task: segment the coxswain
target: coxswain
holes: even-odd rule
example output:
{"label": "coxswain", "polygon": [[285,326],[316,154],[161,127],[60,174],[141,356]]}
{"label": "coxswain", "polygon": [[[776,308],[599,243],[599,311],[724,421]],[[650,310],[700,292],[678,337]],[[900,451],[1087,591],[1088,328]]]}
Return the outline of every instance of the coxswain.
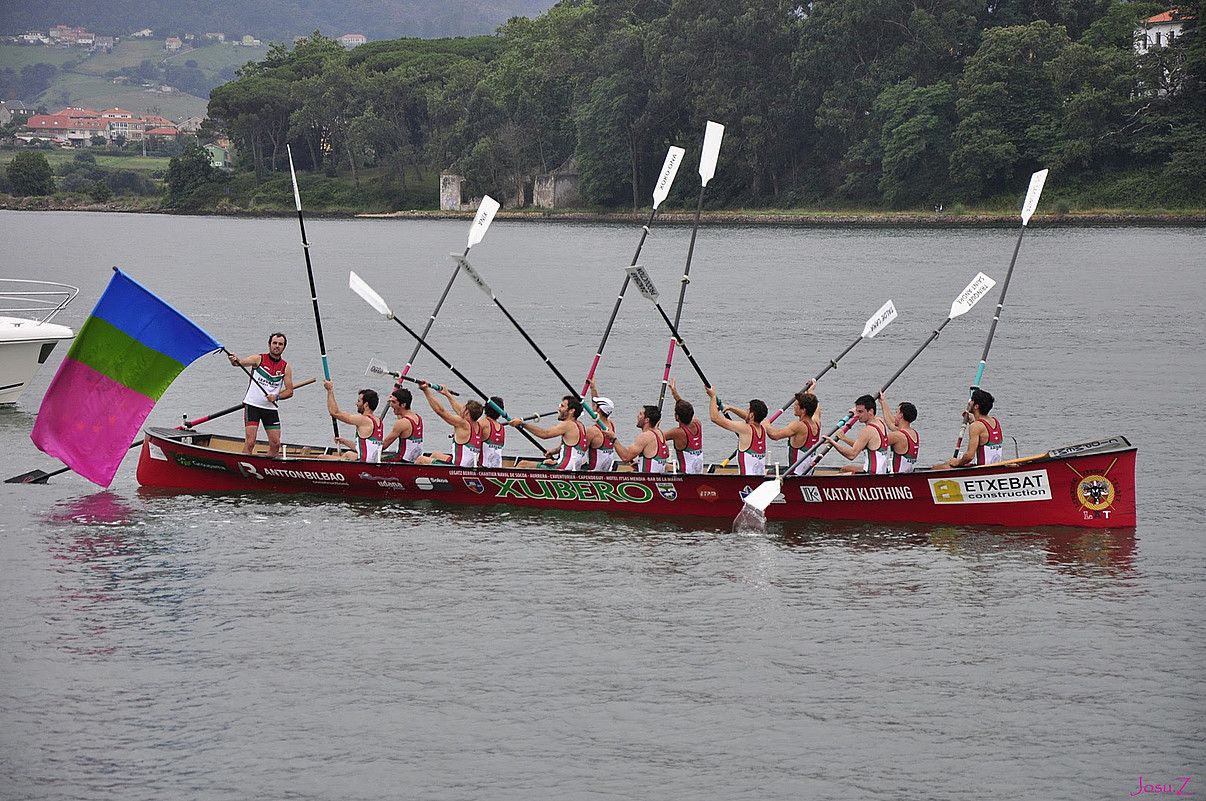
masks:
{"label": "coxswain", "polygon": [[915,470],[919,451],[919,432],[911,426],[916,421],[918,413],[915,405],[909,402],[902,402],[894,413],[889,413],[890,405],[884,392],[880,392],[878,398],[879,406],[883,411],[882,420],[888,432],[891,455],[889,472],[894,473],[910,473]]}
{"label": "coxswain", "polygon": [[407,388],[396,387],[388,398],[388,403],[395,416],[395,422],[383,441],[382,450],[388,449],[393,442],[397,441],[399,445],[395,461],[407,463],[416,463],[423,453],[423,418],[411,408],[412,394]]}
{"label": "coxswain", "polygon": [[[714,387],[706,387],[709,400],[709,416],[713,423],[738,435],[738,473],[744,475],[766,475],[767,439],[767,427],[764,422],[768,412],[765,402],[759,399],[752,399],[749,403],[748,409],[744,410],[734,406],[726,405],[723,409],[718,406],[717,393]],[[723,416],[726,411],[735,414],[737,419],[728,419]]]}
{"label": "coxswain", "polygon": [[645,405],[637,412],[636,425],[639,431],[631,446],[626,446],[618,440],[614,441],[615,452],[619,460],[632,463],[637,473],[664,474],[670,457],[666,437],[659,428],[661,413],[657,406]]}
{"label": "coxswain", "polygon": [[705,468],[703,455],[702,434],[702,425],[695,417],[693,405],[678,394],[675,380],[670,378],[668,384],[675,403],[674,415],[677,426],[666,432],[666,440],[674,445],[679,473],[702,474]]}
{"label": "coxswain", "polygon": [[[462,412],[458,414],[445,408],[438,399],[437,394],[428,382],[420,380],[418,385],[436,415],[453,427],[454,451],[451,455],[433,452],[430,457],[424,456],[415,461],[421,464],[449,464],[460,467],[480,467],[482,448],[484,437],[480,420],[483,414],[483,406],[478,400],[469,400],[462,406]],[[443,387],[439,392],[451,401],[453,397],[448,387]]]}
{"label": "coxswain", "polygon": [[588,437],[585,427],[578,419],[583,409],[580,399],[571,395],[565,395],[558,406],[558,422],[548,427],[540,427],[519,419],[511,419],[510,425],[526,431],[541,439],[560,439],[561,443],[559,449],[546,452],[547,459],[543,462],[527,460],[516,465],[521,468],[546,467],[557,470],[572,471],[580,470],[586,462]]}
{"label": "coxswain", "polygon": [[[488,403],[484,404],[483,418],[479,421],[482,428],[482,450],[481,467],[501,468],[506,437],[506,426],[499,421],[505,410],[503,399],[499,396],[491,396]],[[456,415],[464,414],[464,407],[450,394],[446,395]]]}
{"label": "coxswain", "polygon": [[232,366],[249,368],[252,376],[243,402],[245,423],[245,442],[243,453],[250,455],[255,445],[259,426],[262,422],[269,443],[268,458],[276,458],[279,454],[281,443],[280,419],[276,403],[292,396],[294,389],[291,366],[281,357],[287,345],[286,335],[277,331],[269,336],[267,353],[240,358],[232,353],[227,353]]}
{"label": "coxswain", "polygon": [[850,473],[888,474],[890,466],[890,451],[887,431],[883,423],[876,415],[876,401],[871,395],[863,395],[858,398],[849,413],[852,418],[863,425],[856,438],[843,437],[839,440],[831,436],[826,436],[825,441],[832,445],[842,456],[851,461],[855,460],[861,453],[865,456],[863,465],[844,465],[841,472]]}
{"label": "coxswain", "polygon": [[802,457],[820,442],[820,405],[816,395],[810,392],[815,382],[811,378],[805,390],[796,393],[792,406],[796,419],[781,428],[767,427],[767,436],[774,441],[788,439],[788,465],[799,465],[795,469],[795,474],[803,474],[805,469]]}
{"label": "coxswain", "polygon": [[601,395],[593,377],[588,382],[588,387],[591,394],[590,400],[597,419],[605,428],[601,429],[598,424],[587,430],[588,443],[586,463],[583,470],[595,472],[609,472],[614,469],[616,458],[614,447],[616,428],[611,416],[614,412],[613,400]]}
{"label": "coxswain", "polygon": [[357,394],[355,412],[341,411],[336,400],[332,381],[326,379],[323,384],[327,392],[327,409],[332,418],[354,427],[355,433],[354,441],[336,435],[335,442],[351,450],[342,454],[342,459],[373,463],[380,463],[383,443],[383,422],[374,413],[380,401],[377,392],[372,389],[361,389]]}
{"label": "coxswain", "polygon": [[934,465],[935,469],[990,465],[1001,461],[1003,452],[1003,430],[999,420],[989,415],[994,405],[994,397],[985,390],[977,389],[972,393],[968,411],[964,414],[971,418],[968,432],[967,447],[963,454],[956,458]]}

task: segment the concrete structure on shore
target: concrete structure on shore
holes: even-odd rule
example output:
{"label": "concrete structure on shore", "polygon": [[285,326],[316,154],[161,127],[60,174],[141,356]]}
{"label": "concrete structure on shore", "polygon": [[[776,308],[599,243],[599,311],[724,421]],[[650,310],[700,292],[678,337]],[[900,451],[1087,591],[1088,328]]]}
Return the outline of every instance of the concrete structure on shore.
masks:
{"label": "concrete structure on shore", "polygon": [[572,208],[581,206],[580,177],[576,159],[572,157],[560,167],[549,174],[536,176],[534,180],[532,202],[536,208]]}

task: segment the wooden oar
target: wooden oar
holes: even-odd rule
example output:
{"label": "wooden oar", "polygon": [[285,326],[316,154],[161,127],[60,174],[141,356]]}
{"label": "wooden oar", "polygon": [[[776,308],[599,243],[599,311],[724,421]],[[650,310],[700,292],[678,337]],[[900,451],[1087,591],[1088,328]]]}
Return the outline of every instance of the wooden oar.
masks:
{"label": "wooden oar", "polygon": [[[50,478],[71,470],[71,467],[64,467],[48,473],[41,470],[34,470],[6,479],[4,483],[45,484]],[[174,427],[178,430],[190,429],[196,426],[243,409],[245,404],[240,403],[226,409],[191,420],[186,420],[181,425]],[[316,379],[312,378],[293,386],[297,389],[315,383]],[[143,444],[145,438],[141,438],[130,444],[129,449],[133,449]]]}
{"label": "wooden oar", "polygon": [[[636,266],[642,249],[660,205],[667,197],[685,153],[684,149],[671,145],[665,159],[659,179],[654,188],[653,195],[653,206],[648,219],[643,227],[641,236],[629,266]],[[630,281],[630,276],[626,273],[622,286],[613,308],[595,356],[589,369],[580,394],[585,395],[595,374]]]}
{"label": "wooden oar", "polygon": [[971,409],[970,397],[980,386],[995,333],[1003,308],[1024,233],[1041,195],[1048,173],[1047,168],[1032,174],[1021,212],[1021,225],[1009,267],[999,295],[996,310],[990,326],[980,362],[974,379],[969,389],[969,399],[963,422],[955,446],[952,458],[958,458],[961,449],[969,427],[968,419]]}
{"label": "wooden oar", "polygon": [[[811,381],[814,386],[829,370],[837,368],[840,361],[856,346],[861,342],[873,338],[898,316],[892,300],[888,300],[871,318],[866,321],[861,335],[848,346],[835,358],[830,360],[824,368]],[[794,395],[767,420],[767,424],[773,424],[795,401]],[[735,449],[721,464],[724,468],[738,454]]]}
{"label": "wooden oar", "polygon": [[[500,206],[499,202],[487,195],[482,199],[470,229],[462,258],[466,258],[472,247],[482,241]],[[426,339],[459,273],[461,264],[458,260],[451,275],[421,334],[419,339],[400,373],[400,377],[406,377],[422,347],[421,343]]]}
{"label": "wooden oar", "polygon": [[[725,126],[710,120],[706,124],[705,137],[701,153],[699,168],[701,183],[684,271],[681,282],[673,324],[676,329],[680,324],[686,289],[690,281],[689,275],[706,186],[714,175]],[[677,336],[672,336],[669,343],[663,379],[659,392],[658,409],[662,410],[671,370]]]}
{"label": "wooden oar", "polygon": [[[419,379],[403,375],[399,372],[390,370],[383,364],[373,359],[366,368],[365,375],[382,375],[394,377],[397,381],[403,381],[412,382],[417,384],[425,380]],[[439,384],[431,381],[426,381],[435,391],[442,392],[445,388]],[[449,389],[451,395],[459,397],[460,393]]]}
{"label": "wooden oar", "polygon": [[[313,311],[316,327],[324,378],[329,381],[331,377],[323,333],[318,299],[314,280],[308,240],[305,229],[299,190],[293,162],[291,155],[291,148],[287,143],[287,151],[295,203],[301,234],[301,239],[305,260]],[[331,421],[335,438],[339,437],[338,421],[332,416]]]}
{"label": "wooden oar", "polygon": [[481,276],[464,257],[458,257],[462,268],[470,279],[476,285],[490,298],[493,303],[505,316],[550,369],[571,395],[580,401],[583,410],[587,412],[597,426],[604,431],[611,431],[599,418],[591,407],[567,380],[564,375],[552,362],[516,319],[509,312]]}
{"label": "wooden oar", "polygon": [[[955,299],[947,317],[882,387],[879,392],[884,394],[895,381],[938,336],[952,320],[966,313],[995,285],[995,281],[983,273],[979,273]],[[766,508],[780,494],[782,479],[777,477],[763,483],[746,497],[743,505],[763,513]],[[798,468],[804,467],[803,473],[807,474],[818,464],[832,446],[822,439],[794,462],[785,472],[789,476],[795,473]],[[847,431],[853,423],[853,415],[848,413],[827,436],[832,437],[845,427]]]}
{"label": "wooden oar", "polygon": [[[471,389],[475,393],[482,398],[483,403],[497,410],[502,417],[509,422],[511,418],[506,412],[492,401],[489,396],[474,384],[450,362],[442,356],[422,337],[405,323],[396,317],[383,298],[354,272],[349,273],[349,287],[358,295],[383,316],[399,325],[425,349]],[[544,455],[545,447],[528,432],[522,429],[517,429]]]}

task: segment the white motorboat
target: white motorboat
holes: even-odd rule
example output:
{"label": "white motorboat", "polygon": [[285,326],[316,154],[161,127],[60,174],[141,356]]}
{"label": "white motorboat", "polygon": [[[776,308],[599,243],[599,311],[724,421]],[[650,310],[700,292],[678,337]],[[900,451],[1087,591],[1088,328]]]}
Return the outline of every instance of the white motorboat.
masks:
{"label": "white motorboat", "polygon": [[59,342],[72,339],[75,333],[70,328],[50,321],[78,295],[79,289],[63,283],[18,279],[0,279],[0,404],[14,404],[34,376],[39,366],[46,362]]}

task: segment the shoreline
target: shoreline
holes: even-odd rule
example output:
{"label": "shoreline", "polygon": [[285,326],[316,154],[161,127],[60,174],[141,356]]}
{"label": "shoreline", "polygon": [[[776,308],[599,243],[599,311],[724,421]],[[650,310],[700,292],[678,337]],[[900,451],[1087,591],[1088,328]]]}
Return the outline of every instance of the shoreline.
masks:
{"label": "shoreline", "polygon": [[[732,226],[808,227],[869,227],[968,228],[1017,226],[1020,218],[1016,212],[967,211],[962,213],[936,212],[777,210],[736,209],[705,211],[700,216],[702,224]],[[1034,214],[1030,224],[1067,227],[1206,227],[1206,210],[1172,211],[1141,211],[1120,209]],[[297,213],[292,209],[245,209],[179,210],[118,201],[102,203],[66,203],[43,197],[0,199],[0,210],[25,211],[66,211],[104,213],[133,213],[228,217],[242,219],[292,217]],[[609,223],[644,224],[649,211],[535,210],[499,210],[497,220],[589,224]],[[416,210],[388,212],[367,212],[306,210],[306,217],[314,219],[438,220],[470,220],[476,211]],[[688,225],[694,221],[694,213],[686,210],[660,212],[657,217],[659,224]]]}

